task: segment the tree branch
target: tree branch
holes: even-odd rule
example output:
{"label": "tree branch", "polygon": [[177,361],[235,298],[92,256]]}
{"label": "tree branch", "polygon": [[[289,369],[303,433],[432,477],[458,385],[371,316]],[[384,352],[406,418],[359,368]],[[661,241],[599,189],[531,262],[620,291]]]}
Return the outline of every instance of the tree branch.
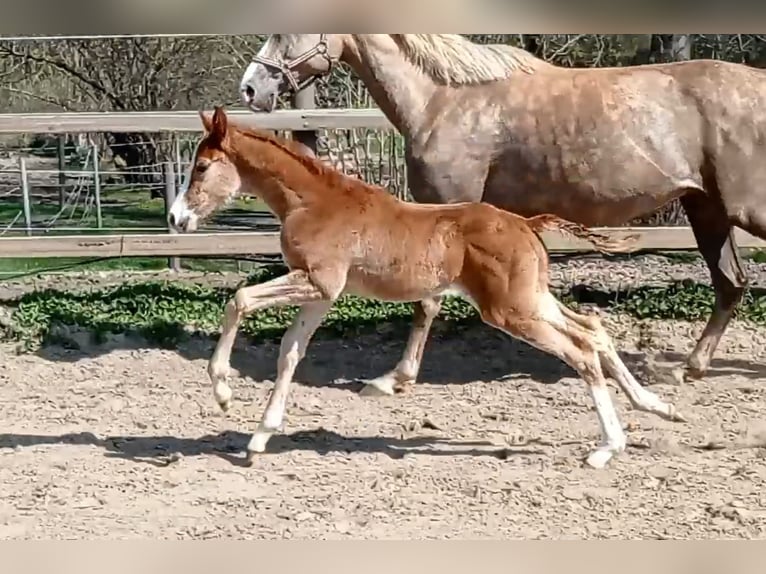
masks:
{"label": "tree branch", "polygon": [[72,109],[66,104],[60,101],[42,96],[28,91],[8,86],[0,86],[0,90],[18,94],[46,103],[54,105],[63,109],[66,111],[72,111]]}
{"label": "tree branch", "polygon": [[47,57],[34,55],[29,53],[22,53],[17,51],[11,47],[0,48],[10,56],[35,62],[49,65],[75,78],[108,98],[113,105],[120,110],[126,110],[126,107],[119,97],[110,92],[101,84],[97,81],[87,76],[64,61],[53,59]]}

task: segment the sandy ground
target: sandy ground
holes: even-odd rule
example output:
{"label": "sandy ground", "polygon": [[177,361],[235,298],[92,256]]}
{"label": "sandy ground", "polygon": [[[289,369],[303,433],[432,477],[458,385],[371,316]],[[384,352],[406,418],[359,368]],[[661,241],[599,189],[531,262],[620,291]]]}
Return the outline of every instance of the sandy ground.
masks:
{"label": "sandy ground", "polygon": [[[766,334],[738,325],[733,328],[708,380],[684,386],[652,385],[653,390],[678,403],[690,421],[675,425],[628,409],[624,396],[614,392],[631,443],[628,451],[603,472],[583,467],[582,458],[599,438],[596,417],[584,387],[564,365],[482,326],[472,327],[460,336],[434,336],[427,349],[422,381],[410,395],[382,399],[360,398],[355,378],[378,374],[396,361],[404,341],[371,335],[356,341],[316,341],[301,368],[289,402],[286,433],[273,439],[269,451],[247,469],[242,464],[242,450],[262,411],[275,369],[276,346],[238,347],[233,361],[241,376],[232,380],[237,401],[226,417],[213,404],[204,369],[212,344],[200,341],[171,352],[120,342],[79,353],[50,347],[34,355],[17,356],[9,345],[0,349],[4,368],[0,376],[0,537],[4,539],[49,538],[584,538],[761,538],[766,532],[766,420],[766,377],[760,353]],[[655,322],[643,331],[642,340],[662,342],[668,359],[677,360],[672,347],[684,350],[693,327]],[[644,355],[636,349],[636,327],[626,320],[610,321],[631,366],[640,375]]]}
{"label": "sandy ground", "polygon": [[[437,328],[427,347],[421,381],[411,394],[392,398],[359,398],[357,379],[380,374],[396,363],[405,341],[399,335],[370,335],[354,340],[318,340],[313,342],[291,391],[285,431],[249,469],[242,465],[243,449],[262,412],[275,372],[277,345],[238,345],[232,361],[240,376],[231,381],[237,400],[227,416],[214,403],[204,370],[214,343],[195,340],[172,352],[118,338],[103,346],[77,351],[49,347],[33,354],[17,355],[13,346],[0,343],[0,533],[1,539],[58,538],[299,538],[303,539],[570,538],[762,538],[766,532],[766,331],[738,323],[729,328],[707,380],[682,386],[652,383],[653,391],[676,403],[690,421],[684,425],[631,411],[623,394],[612,390],[631,446],[603,472],[583,467],[582,460],[599,438],[597,419],[584,385],[563,364],[484,326],[469,327],[457,335]],[[688,351],[703,324],[635,321],[613,316],[605,318],[630,368],[644,381],[647,350],[672,366]],[[629,267],[579,260],[554,267],[554,282],[584,282],[605,286],[691,276],[705,279],[703,267],[636,263]],[[45,279],[61,289],[121,282],[125,277],[104,275]],[[28,280],[3,286],[4,298],[46,283]],[[212,276],[210,282],[235,280]]]}

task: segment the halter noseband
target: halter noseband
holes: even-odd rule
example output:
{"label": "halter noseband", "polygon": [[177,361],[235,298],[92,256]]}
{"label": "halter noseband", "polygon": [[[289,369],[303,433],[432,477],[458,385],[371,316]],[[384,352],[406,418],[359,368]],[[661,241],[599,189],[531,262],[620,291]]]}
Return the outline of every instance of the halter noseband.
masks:
{"label": "halter noseband", "polygon": [[329,65],[328,73],[332,71],[334,62],[329,55],[329,47],[327,39],[327,34],[320,34],[320,38],[317,45],[292,60],[288,61],[256,55],[253,57],[252,61],[263,65],[269,68],[276,69],[283,73],[287,79],[291,89],[295,93],[299,92],[311,84],[325,73],[314,74],[307,77],[303,80],[299,82],[297,76],[294,71],[297,67],[316,56],[321,55],[328,61]]}

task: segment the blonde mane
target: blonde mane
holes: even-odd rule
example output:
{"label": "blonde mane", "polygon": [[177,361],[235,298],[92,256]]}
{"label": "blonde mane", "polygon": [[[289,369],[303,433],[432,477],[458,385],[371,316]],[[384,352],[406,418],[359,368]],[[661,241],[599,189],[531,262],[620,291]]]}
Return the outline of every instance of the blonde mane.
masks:
{"label": "blonde mane", "polygon": [[474,84],[506,79],[514,72],[533,73],[538,69],[547,64],[527,51],[510,45],[495,44],[483,45],[474,43],[458,34],[390,34],[409,60],[435,81],[450,85]]}

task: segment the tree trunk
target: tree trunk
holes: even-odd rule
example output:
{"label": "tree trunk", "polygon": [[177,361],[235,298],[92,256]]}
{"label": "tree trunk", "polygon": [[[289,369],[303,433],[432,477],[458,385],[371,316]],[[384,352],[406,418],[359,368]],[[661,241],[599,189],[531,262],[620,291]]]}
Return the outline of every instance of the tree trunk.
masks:
{"label": "tree trunk", "polygon": [[690,34],[675,34],[672,35],[670,51],[670,57],[672,61],[687,61],[692,59],[692,39]]}

